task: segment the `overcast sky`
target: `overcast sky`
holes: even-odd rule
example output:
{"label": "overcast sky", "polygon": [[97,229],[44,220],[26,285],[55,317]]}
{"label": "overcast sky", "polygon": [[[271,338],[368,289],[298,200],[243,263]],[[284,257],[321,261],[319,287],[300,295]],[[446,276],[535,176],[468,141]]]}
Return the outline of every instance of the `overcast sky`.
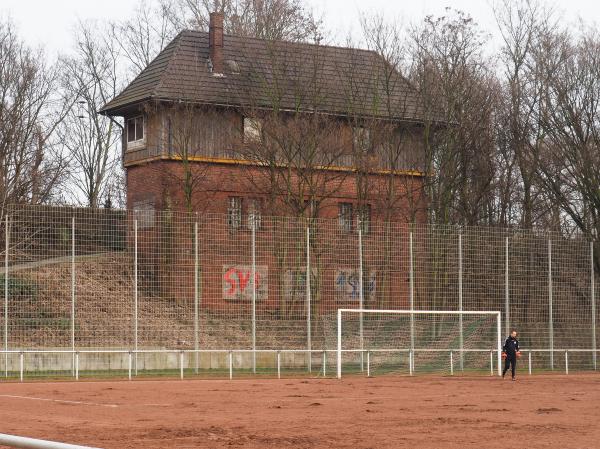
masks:
{"label": "overcast sky", "polygon": [[[0,15],[11,17],[16,24],[22,37],[32,45],[43,45],[52,53],[60,52],[70,46],[70,40],[73,24],[78,18],[117,19],[130,14],[140,0],[0,0]],[[307,0],[324,19],[327,27],[334,33],[334,37],[342,38],[354,29],[356,33],[360,29],[359,18],[361,11],[371,12],[375,11],[384,13],[386,17],[408,22],[419,20],[427,14],[441,15],[448,6],[468,12],[479,24],[493,35],[495,26],[489,0]],[[567,22],[574,23],[581,17],[589,23],[600,24],[600,0],[555,0],[551,2],[560,12],[560,16]]]}

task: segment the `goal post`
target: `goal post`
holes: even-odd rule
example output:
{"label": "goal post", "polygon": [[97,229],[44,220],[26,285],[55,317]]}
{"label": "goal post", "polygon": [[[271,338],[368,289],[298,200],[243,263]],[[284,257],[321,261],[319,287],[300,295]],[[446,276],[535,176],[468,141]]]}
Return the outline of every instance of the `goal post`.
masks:
{"label": "goal post", "polygon": [[[341,378],[344,358],[352,354],[360,354],[362,360],[363,355],[377,355],[381,358],[392,359],[394,355],[403,355],[404,364],[412,375],[415,368],[415,354],[426,357],[431,361],[436,354],[447,356],[450,361],[450,371],[453,372],[453,354],[459,354],[462,360],[463,354],[477,354],[484,355],[492,375],[494,357],[496,361],[496,373],[501,376],[501,348],[502,344],[501,311],[405,310],[357,309],[337,309],[337,377]],[[464,334],[464,340],[455,338]],[[370,366],[366,370],[370,374]]]}

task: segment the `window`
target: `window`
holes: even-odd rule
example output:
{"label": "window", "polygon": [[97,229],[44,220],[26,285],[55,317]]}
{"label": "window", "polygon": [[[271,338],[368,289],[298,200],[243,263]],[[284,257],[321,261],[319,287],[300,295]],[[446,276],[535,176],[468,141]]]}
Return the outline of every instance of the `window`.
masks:
{"label": "window", "polygon": [[371,147],[371,141],[370,130],[366,128],[360,127],[353,127],[353,143],[355,150],[370,151]]}
{"label": "window", "polygon": [[262,212],[262,203],[260,199],[254,198],[249,198],[248,201],[247,211],[248,229],[252,230],[253,224],[255,227],[255,229],[260,229],[261,225]]}
{"label": "window", "polygon": [[353,206],[351,203],[339,203],[339,225],[341,230],[349,232],[352,230],[352,226]]}
{"label": "window", "polygon": [[243,117],[243,123],[244,143],[260,143],[262,140],[262,123],[259,119],[255,119],[247,117]]}
{"label": "window", "polygon": [[228,225],[230,230],[236,230],[240,228],[242,223],[242,197],[229,197],[228,212]]}
{"label": "window", "polygon": [[360,227],[362,234],[367,234],[370,232],[371,212],[371,204],[366,204],[358,207],[357,216],[357,227]]}
{"label": "window", "polygon": [[144,138],[144,120],[142,116],[138,116],[138,117],[127,119],[127,140],[128,144],[131,143],[143,142]]}

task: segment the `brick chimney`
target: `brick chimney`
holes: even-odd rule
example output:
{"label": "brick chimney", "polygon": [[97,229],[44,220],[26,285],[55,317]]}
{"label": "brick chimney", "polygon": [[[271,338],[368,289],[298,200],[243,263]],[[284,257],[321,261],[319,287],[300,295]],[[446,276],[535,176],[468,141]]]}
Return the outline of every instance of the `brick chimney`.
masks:
{"label": "brick chimney", "polygon": [[212,71],[216,74],[223,74],[223,29],[224,15],[220,12],[210,12],[209,35],[209,53],[212,64]]}

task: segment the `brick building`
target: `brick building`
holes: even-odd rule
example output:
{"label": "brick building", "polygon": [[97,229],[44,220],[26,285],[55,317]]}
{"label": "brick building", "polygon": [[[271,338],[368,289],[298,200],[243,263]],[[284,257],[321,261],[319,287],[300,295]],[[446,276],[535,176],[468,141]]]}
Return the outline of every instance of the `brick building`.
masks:
{"label": "brick building", "polygon": [[[373,52],[349,48],[272,41],[223,35],[223,15],[213,13],[209,32],[183,31],[116,97],[103,107],[101,113],[124,118],[123,163],[127,172],[127,208],[208,210],[236,214],[261,209],[271,215],[304,214],[309,210],[285,200],[292,195],[296,203],[306,200],[312,215],[345,217],[361,205],[375,216],[392,210],[394,218],[415,220],[422,205],[422,120],[415,91],[405,79]],[[311,141],[325,157],[314,154],[292,154],[291,146]],[[280,171],[290,165],[303,171],[301,177],[273,175],[275,164]],[[302,117],[309,117],[321,131],[314,131],[298,125]],[[291,121],[296,134],[283,137]]]}
{"label": "brick building", "polygon": [[[153,210],[226,213],[229,232],[246,229],[247,218],[264,215],[338,218],[338,231],[349,232],[357,230],[360,222],[366,234],[373,221],[419,222],[424,220],[423,168],[423,147],[424,119],[415,90],[394,68],[372,51],[350,48],[264,40],[223,34],[223,15],[212,13],[209,32],[183,31],[117,96],[102,108],[101,113],[124,118],[123,161],[126,172],[128,210],[145,211],[144,217],[154,217]],[[214,282],[218,282],[222,265],[224,282],[230,282],[225,271],[232,261],[214,261]],[[212,298],[214,307],[223,307],[222,300],[234,300],[223,292],[223,297]],[[322,276],[326,280],[345,270],[339,267]],[[406,291],[404,279],[393,288],[397,293]],[[268,284],[286,276],[275,276],[271,271]],[[281,291],[281,286],[269,285],[269,292]],[[150,221],[143,228],[153,228]],[[271,304],[281,303],[275,297]],[[242,299],[249,295],[239,292]],[[158,237],[148,234],[150,240]]]}

